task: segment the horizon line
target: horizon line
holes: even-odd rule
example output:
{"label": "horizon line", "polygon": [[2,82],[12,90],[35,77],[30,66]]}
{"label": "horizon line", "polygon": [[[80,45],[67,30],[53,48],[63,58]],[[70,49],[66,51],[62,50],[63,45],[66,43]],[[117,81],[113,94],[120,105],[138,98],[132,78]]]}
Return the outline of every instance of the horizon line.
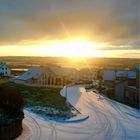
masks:
{"label": "horizon line", "polygon": [[18,56],[14,55],[16,56],[12,56],[8,55],[10,56],[6,55],[4,56],[0,56],[1,57],[37,57],[44,58],[48,57],[53,58],[77,58],[75,59],[86,58],[84,59],[88,58],[86,59],[92,58],[90,59],[95,58],[109,58],[112,59],[110,58],[114,59],[112,58],[118,59],[116,58],[121,59],[140,59],[140,58],[130,57],[73,57],[59,56]]}

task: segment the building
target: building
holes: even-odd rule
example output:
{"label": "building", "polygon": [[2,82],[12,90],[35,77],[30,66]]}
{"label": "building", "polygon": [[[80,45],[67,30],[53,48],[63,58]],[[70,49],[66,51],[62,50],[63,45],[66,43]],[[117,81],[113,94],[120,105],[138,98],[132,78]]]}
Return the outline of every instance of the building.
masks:
{"label": "building", "polygon": [[122,70],[104,70],[103,73],[103,80],[106,81],[122,80],[124,80],[131,79],[129,80],[134,79],[136,78],[136,71]]}
{"label": "building", "polygon": [[116,72],[113,70],[104,70],[103,73],[103,79],[105,87],[110,88],[114,88],[114,83],[116,79]]}
{"label": "building", "polygon": [[7,77],[11,76],[11,69],[5,64],[7,63],[1,62],[0,63],[0,77]]}
{"label": "building", "polygon": [[128,86],[136,86],[136,71],[129,71],[128,74]]}
{"label": "building", "polygon": [[29,70],[22,75],[21,75],[14,80],[16,82],[28,85],[36,86],[51,87],[63,87],[65,85],[74,83],[79,80],[79,76],[78,73],[79,73],[76,69],[70,68],[65,68],[54,66],[50,66],[46,67],[33,67],[29,68]]}
{"label": "building", "polygon": [[125,89],[124,93],[124,97],[125,103],[126,103],[132,106],[140,108],[140,89],[134,86],[127,86]]}
{"label": "building", "polygon": [[139,98],[140,100],[140,66],[136,66],[134,70],[133,71],[119,70],[118,71],[112,70],[104,70],[103,75],[104,84],[106,88],[105,93],[107,96],[112,97],[121,102],[123,102],[132,106],[140,108]]}
{"label": "building", "polygon": [[116,72],[115,76],[116,74],[116,80],[118,80],[122,81],[123,80],[127,80],[128,76],[128,72],[130,71],[124,70],[119,70],[114,72]]}
{"label": "building", "polygon": [[114,81],[116,78],[116,74],[115,70],[104,70],[103,73],[103,80],[106,81]]}
{"label": "building", "polygon": [[136,107],[140,108],[140,66],[136,66],[135,69],[135,75],[134,73],[130,75],[133,76],[130,78],[134,78],[135,76],[135,85],[131,84],[132,85],[129,84],[125,89],[124,95],[124,99],[126,103]]}
{"label": "building", "polygon": [[136,87],[140,89],[140,65],[138,67],[137,65],[135,69],[136,71]]}
{"label": "building", "polygon": [[125,89],[126,89],[128,85],[128,81],[126,80],[118,81],[117,79],[115,82],[114,89],[114,93],[115,99],[119,101],[124,102],[124,95]]}

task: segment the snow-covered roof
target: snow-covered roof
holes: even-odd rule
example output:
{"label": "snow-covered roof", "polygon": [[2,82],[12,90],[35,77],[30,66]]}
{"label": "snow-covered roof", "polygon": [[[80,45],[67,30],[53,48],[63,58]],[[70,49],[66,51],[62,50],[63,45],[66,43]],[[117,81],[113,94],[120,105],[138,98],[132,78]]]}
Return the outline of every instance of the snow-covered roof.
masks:
{"label": "snow-covered roof", "polygon": [[46,68],[40,67],[33,67],[29,68],[29,70],[20,76],[16,78],[19,80],[28,80],[32,78],[35,78],[36,79],[41,76],[41,75],[45,69]]}
{"label": "snow-covered roof", "polygon": [[48,70],[56,75],[63,76],[68,76],[76,69],[70,68],[64,68],[55,66],[41,67],[36,67],[38,66],[29,68],[29,70],[20,76],[15,79],[22,80],[28,80],[32,78],[36,79],[40,77],[42,73],[46,70]]}
{"label": "snow-covered roof", "polygon": [[0,68],[6,65],[5,63],[1,62],[0,63]]}
{"label": "snow-covered roof", "polygon": [[135,79],[136,77],[136,71],[125,71],[127,70],[123,71],[124,70],[120,71],[120,70],[115,72],[115,70],[104,70],[103,75],[103,80],[115,80],[115,78],[120,77],[128,77],[130,79]]}
{"label": "snow-covered roof", "polygon": [[128,75],[128,71],[122,71],[124,70],[120,71],[120,70],[116,72],[116,77],[127,77]]}
{"label": "snow-covered roof", "polygon": [[136,79],[136,72],[134,71],[128,71],[128,78],[131,79]]}
{"label": "snow-covered roof", "polygon": [[4,66],[4,64],[0,64],[0,68]]}
{"label": "snow-covered roof", "polygon": [[115,80],[116,76],[115,71],[113,70],[104,70],[103,73],[103,80]]}

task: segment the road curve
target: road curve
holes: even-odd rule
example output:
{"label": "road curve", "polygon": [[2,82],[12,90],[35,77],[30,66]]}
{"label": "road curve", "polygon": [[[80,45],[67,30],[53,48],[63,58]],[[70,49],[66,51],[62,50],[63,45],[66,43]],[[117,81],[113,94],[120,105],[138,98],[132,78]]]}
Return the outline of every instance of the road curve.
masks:
{"label": "road curve", "polygon": [[[140,138],[140,116],[138,110],[127,106],[116,102],[109,99],[105,97],[100,96],[92,92],[86,92],[84,87],[80,86],[75,86],[71,87],[67,87],[67,97],[69,102],[77,109],[82,113],[84,114],[88,114],[89,118],[85,121],[78,123],[64,123],[56,122],[48,120],[45,120],[36,115],[31,113],[32,112],[25,111],[25,118],[23,122],[23,124],[27,126],[25,129],[28,127],[28,135],[22,135],[17,139],[20,140],[74,140],[139,140]],[[61,90],[61,95],[65,96],[65,89]]]}

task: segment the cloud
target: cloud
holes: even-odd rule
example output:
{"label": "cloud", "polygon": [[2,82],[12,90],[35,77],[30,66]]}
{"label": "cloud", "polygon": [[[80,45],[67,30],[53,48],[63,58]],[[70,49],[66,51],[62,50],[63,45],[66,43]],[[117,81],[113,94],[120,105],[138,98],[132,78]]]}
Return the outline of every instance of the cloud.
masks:
{"label": "cloud", "polygon": [[46,40],[55,39],[53,40],[60,39],[71,38],[83,35],[88,37],[92,41],[101,42],[105,42],[112,46],[104,49],[131,49],[138,48],[139,42],[139,7],[139,0],[105,0],[107,1],[101,0],[41,0],[0,0],[0,45],[4,45],[21,44],[26,40],[26,42],[30,42],[30,40],[41,40],[45,38]]}

